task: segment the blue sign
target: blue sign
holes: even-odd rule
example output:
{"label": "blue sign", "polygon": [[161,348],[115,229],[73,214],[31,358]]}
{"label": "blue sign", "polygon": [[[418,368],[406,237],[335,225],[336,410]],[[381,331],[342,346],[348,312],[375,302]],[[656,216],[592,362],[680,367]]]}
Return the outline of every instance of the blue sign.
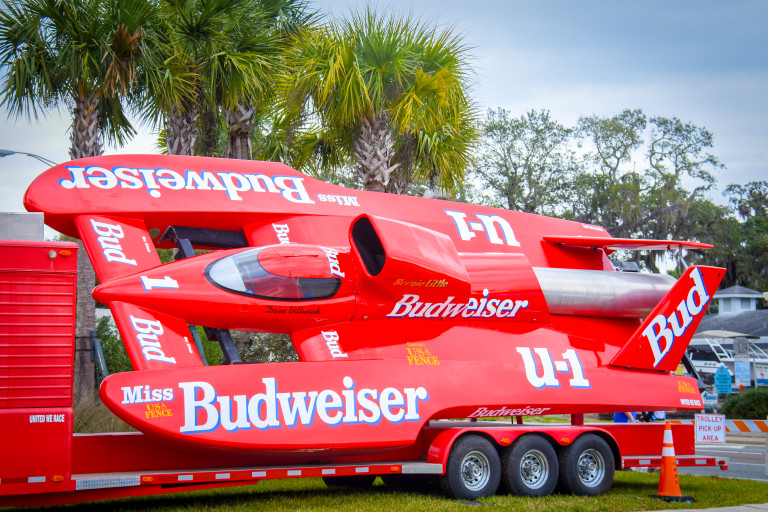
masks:
{"label": "blue sign", "polygon": [[751,387],[751,370],[749,361],[735,361],[734,364],[735,378],[735,382],[737,386],[742,385],[745,387]]}
{"label": "blue sign", "polygon": [[709,392],[705,390],[701,393],[703,404],[706,409],[713,409],[717,407],[718,403],[718,392]]}
{"label": "blue sign", "polygon": [[721,365],[715,373],[715,387],[718,394],[728,394],[732,393],[732,382],[730,373],[725,365]]}

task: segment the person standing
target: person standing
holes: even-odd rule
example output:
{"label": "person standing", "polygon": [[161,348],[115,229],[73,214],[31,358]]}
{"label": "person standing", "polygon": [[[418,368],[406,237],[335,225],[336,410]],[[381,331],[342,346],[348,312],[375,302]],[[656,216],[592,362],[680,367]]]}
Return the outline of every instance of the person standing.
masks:
{"label": "person standing", "polygon": [[615,412],[614,415],[614,423],[632,423],[637,422],[636,413],[632,412]]}

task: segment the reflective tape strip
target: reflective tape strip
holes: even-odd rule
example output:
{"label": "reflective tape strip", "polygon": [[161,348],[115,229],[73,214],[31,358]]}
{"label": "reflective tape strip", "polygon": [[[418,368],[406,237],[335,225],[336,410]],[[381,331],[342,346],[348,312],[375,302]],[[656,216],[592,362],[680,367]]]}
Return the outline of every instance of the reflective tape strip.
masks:
{"label": "reflective tape strip", "polygon": [[256,478],[261,477],[266,477],[266,471],[255,471],[253,472],[252,473],[252,477]]}
{"label": "reflective tape strip", "polygon": [[336,470],[332,468],[328,469],[322,469],[322,475],[332,475],[336,474]]}
{"label": "reflective tape strip", "polygon": [[[727,459],[711,457],[679,456],[675,457],[676,465],[680,467],[686,466],[687,467],[700,466],[713,467],[719,465],[727,464]],[[622,457],[622,467],[626,468],[635,467],[659,467],[663,462],[663,457],[651,457],[650,459],[629,457]]]}
{"label": "reflective tape strip", "polygon": [[356,473],[368,473],[369,471],[369,467],[358,467],[354,469]]}
{"label": "reflective tape strip", "polygon": [[764,420],[726,420],[726,432],[758,432],[768,433],[768,421]]}
{"label": "reflective tape strip", "polygon": [[287,473],[288,476],[301,476],[302,472],[301,470],[288,470]]}
{"label": "reflective tape strip", "polygon": [[230,473],[219,473],[221,474],[216,474],[215,477],[218,480],[226,479],[230,479]]}
{"label": "reflective tape strip", "polygon": [[662,450],[662,457],[673,457],[675,456],[674,447],[664,446]]}
{"label": "reflective tape strip", "polygon": [[[749,424],[748,426],[745,421],[741,420],[730,420],[730,426],[727,422],[726,431],[741,432],[750,432]],[[730,429],[728,427],[734,427]]]}
{"label": "reflective tape strip", "polygon": [[46,477],[44,476],[41,476],[37,477],[29,477],[28,479],[28,483],[43,483],[46,481]]}
{"label": "reflective tape strip", "polygon": [[193,479],[193,475],[179,475],[178,477],[178,481],[192,481]]}

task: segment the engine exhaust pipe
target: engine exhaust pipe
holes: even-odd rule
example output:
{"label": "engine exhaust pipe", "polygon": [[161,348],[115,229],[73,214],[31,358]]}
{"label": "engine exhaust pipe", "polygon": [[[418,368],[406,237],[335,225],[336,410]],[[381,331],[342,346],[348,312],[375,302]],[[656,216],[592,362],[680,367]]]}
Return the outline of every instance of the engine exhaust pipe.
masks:
{"label": "engine exhaust pipe", "polygon": [[647,316],[650,312],[668,292],[676,281],[673,277],[665,274],[633,273],[571,269],[543,268],[537,267],[534,271],[542,289],[551,314],[562,315],[639,318]]}

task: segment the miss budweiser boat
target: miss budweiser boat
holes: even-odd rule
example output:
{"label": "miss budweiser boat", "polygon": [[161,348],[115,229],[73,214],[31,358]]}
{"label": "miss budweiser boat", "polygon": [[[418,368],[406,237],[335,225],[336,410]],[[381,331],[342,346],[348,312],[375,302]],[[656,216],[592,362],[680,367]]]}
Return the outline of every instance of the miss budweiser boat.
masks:
{"label": "miss budweiser boat", "polygon": [[[44,212],[46,223],[57,231],[82,239],[100,283],[92,295],[111,309],[135,371],[110,375],[100,387],[101,398],[113,413],[148,436],[173,443],[231,450],[306,452],[385,451],[413,444],[429,420],[639,410],[698,410],[703,407],[696,380],[673,375],[724,273],[724,269],[693,266],[680,277],[616,271],[607,256],[616,249],[704,249],[712,246],[686,241],[614,239],[599,226],[467,204],[354,190],[324,183],[277,163],[159,155],[121,155],[82,159],[53,167],[34,181],[24,199],[28,211]],[[228,330],[289,333],[300,362],[242,365]],[[206,367],[189,326],[200,325],[221,344],[226,364]],[[181,259],[162,265],[155,248],[177,246]],[[196,256],[194,249],[214,249]]]}

